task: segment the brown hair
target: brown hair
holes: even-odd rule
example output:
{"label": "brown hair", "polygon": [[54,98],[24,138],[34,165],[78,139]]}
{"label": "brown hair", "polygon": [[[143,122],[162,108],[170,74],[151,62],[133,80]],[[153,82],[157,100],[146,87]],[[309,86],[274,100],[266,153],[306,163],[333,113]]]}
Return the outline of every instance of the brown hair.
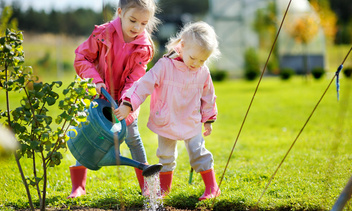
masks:
{"label": "brown hair", "polygon": [[150,34],[156,31],[157,27],[160,23],[160,21],[155,15],[159,10],[154,0],[119,0],[118,8],[121,8],[123,14],[129,10],[129,9],[134,8],[149,11],[151,17],[146,27],[147,33],[148,31],[147,35],[149,39],[152,44],[152,50],[153,50],[151,59],[152,57],[153,59],[155,52],[155,46]]}

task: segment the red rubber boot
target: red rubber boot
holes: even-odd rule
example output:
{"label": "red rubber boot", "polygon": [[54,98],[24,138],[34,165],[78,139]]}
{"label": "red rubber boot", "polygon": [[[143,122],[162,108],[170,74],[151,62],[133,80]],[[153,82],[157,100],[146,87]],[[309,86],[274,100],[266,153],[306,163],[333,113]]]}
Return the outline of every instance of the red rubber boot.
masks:
{"label": "red rubber boot", "polygon": [[66,198],[75,198],[86,194],[86,189],[85,191],[87,172],[87,168],[83,166],[71,166],[70,168],[70,172],[72,185],[72,189],[71,194]]}
{"label": "red rubber boot", "polygon": [[172,181],[173,175],[173,171],[168,171],[170,172],[160,172],[159,175],[160,181],[160,185],[161,197],[164,198],[171,190]]}
{"label": "red rubber boot", "polygon": [[214,195],[219,196],[221,192],[217,184],[214,171],[215,170],[211,169],[204,171],[200,172],[201,175],[205,185],[205,191],[201,197],[200,196],[199,201],[205,200],[206,199],[213,198],[216,196]]}
{"label": "red rubber boot", "polygon": [[149,196],[149,192],[148,188],[144,179],[144,177],[142,173],[143,173],[143,170],[141,170],[137,168],[135,168],[136,175],[139,183],[140,188],[142,192],[142,195],[145,196]]}

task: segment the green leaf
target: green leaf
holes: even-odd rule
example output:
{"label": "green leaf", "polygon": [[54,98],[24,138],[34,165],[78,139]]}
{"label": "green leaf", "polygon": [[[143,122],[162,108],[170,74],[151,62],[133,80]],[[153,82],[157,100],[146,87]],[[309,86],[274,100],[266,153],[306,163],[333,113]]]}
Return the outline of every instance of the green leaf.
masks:
{"label": "green leaf", "polygon": [[4,37],[0,37],[0,45],[4,45],[6,41],[6,38]]}
{"label": "green leaf", "polygon": [[66,111],[64,111],[60,116],[64,119],[70,121],[72,118],[72,116],[68,115]]}
{"label": "green leaf", "polygon": [[21,85],[24,85],[25,81],[25,79],[22,75],[22,77],[20,77],[15,81]]}
{"label": "green leaf", "polygon": [[47,102],[48,105],[50,106],[55,104],[56,100],[55,98],[49,96],[45,98],[44,101]]}
{"label": "green leaf", "polygon": [[4,47],[4,52],[10,52],[12,49],[11,45],[7,44],[5,44]]}
{"label": "green leaf", "polygon": [[46,141],[44,144],[46,149],[46,151],[50,151],[50,150],[53,146],[53,145],[50,141]]}
{"label": "green leaf", "polygon": [[87,119],[87,113],[85,112],[77,112],[77,120],[80,122],[85,122]]}
{"label": "green leaf", "polygon": [[36,92],[35,95],[37,98],[42,99],[43,98],[45,94],[42,92]]}
{"label": "green leaf", "polygon": [[39,149],[40,143],[39,141],[33,140],[32,142],[31,140],[30,147],[30,148],[35,150]]}
{"label": "green leaf", "polygon": [[35,109],[38,109],[40,105],[38,101],[33,104],[32,103],[32,107]]}
{"label": "green leaf", "polygon": [[43,86],[43,83],[41,82],[39,83],[35,83],[34,82],[33,87],[35,91],[39,91]]}
{"label": "green leaf", "polygon": [[64,89],[63,92],[64,96],[65,95],[68,93],[69,93],[70,90],[68,89]]}
{"label": "green leaf", "polygon": [[57,124],[60,124],[63,120],[64,119],[60,116],[58,116],[55,120],[56,125]]}
{"label": "green leaf", "polygon": [[[40,135],[42,134],[42,128],[36,127],[38,128],[33,129],[33,134]],[[39,120],[42,121],[40,116],[38,115],[36,115],[37,119],[41,119]]]}
{"label": "green leaf", "polygon": [[80,95],[85,94],[85,92],[86,92],[84,88],[77,88],[75,89],[76,93]]}
{"label": "green leaf", "polygon": [[62,81],[55,81],[51,83],[53,84],[52,85],[56,84],[58,88],[62,86]]}
{"label": "green leaf", "polygon": [[59,105],[57,106],[61,109],[64,109],[65,103],[65,101],[61,100],[60,102],[59,100]]}
{"label": "green leaf", "polygon": [[18,56],[13,58],[17,61],[18,64],[20,64],[24,63],[24,57],[22,56]]}
{"label": "green leaf", "polygon": [[13,33],[12,35],[9,36],[11,42],[12,41],[16,41],[17,40],[16,35],[15,37]]}

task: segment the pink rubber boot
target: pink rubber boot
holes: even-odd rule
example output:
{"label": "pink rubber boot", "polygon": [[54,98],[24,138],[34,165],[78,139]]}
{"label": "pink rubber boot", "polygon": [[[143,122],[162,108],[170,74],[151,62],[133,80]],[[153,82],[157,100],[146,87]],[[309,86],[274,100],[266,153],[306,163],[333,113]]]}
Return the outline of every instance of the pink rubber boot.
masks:
{"label": "pink rubber boot", "polygon": [[205,191],[201,197],[200,196],[199,201],[205,200],[206,199],[213,198],[216,196],[214,195],[219,196],[221,192],[217,184],[214,171],[215,170],[211,169],[204,171],[200,172],[201,175],[205,185]]}
{"label": "pink rubber boot", "polygon": [[139,183],[140,188],[142,192],[142,195],[145,196],[149,196],[149,191],[144,179],[144,177],[142,173],[143,173],[143,170],[141,170],[137,168],[135,168],[136,175]]}
{"label": "pink rubber boot", "polygon": [[70,168],[70,172],[72,185],[72,189],[71,194],[66,198],[75,198],[86,194],[86,189],[85,191],[87,172],[87,168],[83,166],[71,166]]}
{"label": "pink rubber boot", "polygon": [[159,173],[160,183],[161,197],[164,198],[171,190],[172,181],[173,177],[173,171],[168,171],[170,172],[161,172]]}

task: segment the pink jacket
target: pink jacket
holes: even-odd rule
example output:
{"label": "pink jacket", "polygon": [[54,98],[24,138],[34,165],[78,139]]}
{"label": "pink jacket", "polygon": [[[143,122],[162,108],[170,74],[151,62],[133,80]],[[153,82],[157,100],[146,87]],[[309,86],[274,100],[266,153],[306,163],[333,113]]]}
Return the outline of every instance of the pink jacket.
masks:
{"label": "pink jacket", "polygon": [[[145,31],[133,41],[129,43],[125,43],[123,37],[120,18],[117,18],[111,22],[96,26],[90,37],[75,50],[76,55],[74,63],[74,66],[77,73],[81,78],[93,78],[93,83],[98,83],[102,82],[106,84],[107,90],[115,100],[121,101],[121,97],[133,84],[136,81],[144,75],[146,71],[146,65],[152,58],[152,45]],[[129,125],[134,119],[138,117],[139,109],[135,109],[126,119],[126,124]]]}
{"label": "pink jacket", "polygon": [[190,71],[183,62],[164,57],[156,63],[154,67],[147,72],[145,76],[135,83],[132,87],[122,98],[130,101],[134,111],[144,102],[148,95],[151,95],[150,106],[150,113],[149,120],[147,125],[149,129],[161,136],[175,140],[185,140],[193,137],[202,132],[202,123],[211,120],[215,120],[217,115],[216,98],[213,85],[208,67],[204,66],[195,71]]}

